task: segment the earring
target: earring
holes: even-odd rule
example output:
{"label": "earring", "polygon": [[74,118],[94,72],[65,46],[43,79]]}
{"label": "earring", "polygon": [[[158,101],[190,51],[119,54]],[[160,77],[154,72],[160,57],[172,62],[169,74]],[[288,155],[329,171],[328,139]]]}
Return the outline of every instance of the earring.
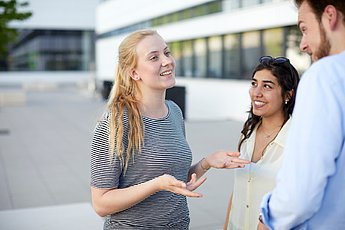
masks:
{"label": "earring", "polygon": [[286,106],[289,100],[286,99],[285,102],[285,104]]}

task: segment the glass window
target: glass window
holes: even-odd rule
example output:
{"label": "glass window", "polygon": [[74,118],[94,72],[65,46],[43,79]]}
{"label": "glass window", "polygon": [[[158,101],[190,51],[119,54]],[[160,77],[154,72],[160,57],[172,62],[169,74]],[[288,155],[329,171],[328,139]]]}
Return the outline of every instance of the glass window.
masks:
{"label": "glass window", "polygon": [[260,0],[242,0],[242,5],[243,9],[244,7],[248,7],[260,4]]}
{"label": "glass window", "polygon": [[188,19],[192,17],[192,13],[191,9],[185,9],[187,10],[183,10],[182,13],[182,19]]}
{"label": "glass window", "polygon": [[172,21],[170,22],[175,22],[179,21],[179,15],[180,17],[179,13],[174,13],[171,15],[171,19]]}
{"label": "glass window", "polygon": [[282,56],[284,55],[284,51],[283,42],[284,41],[283,34],[283,29],[279,28],[275,29],[271,29],[265,30],[263,32],[263,39],[264,51],[263,55],[269,55],[273,57]]}
{"label": "glass window", "polygon": [[230,1],[223,1],[222,6],[224,10],[224,11],[233,10],[240,8],[240,1],[242,0],[232,0]]}
{"label": "glass window", "polygon": [[209,53],[209,64],[208,77],[215,78],[222,78],[222,37],[220,36],[216,36],[214,37],[210,37],[208,41]]}
{"label": "glass window", "polygon": [[253,70],[258,61],[259,57],[261,56],[260,47],[260,33],[259,31],[255,31],[253,32],[249,32],[243,33],[242,41],[243,61],[243,77],[246,79],[250,79]]}
{"label": "glass window", "polygon": [[175,60],[176,64],[175,72],[176,76],[182,76],[182,58],[181,47],[181,43],[179,42],[174,42],[170,44],[169,43],[169,47],[173,56]]}
{"label": "glass window", "polygon": [[224,38],[224,77],[227,78],[232,78],[236,79],[241,78],[241,66],[240,59],[241,61],[240,52],[240,35],[236,34],[231,34],[233,35],[226,35]]}
{"label": "glass window", "polygon": [[203,39],[199,39],[195,40],[194,44],[195,60],[195,68],[193,72],[193,74],[195,77],[204,78],[207,76],[207,50],[206,39],[202,38]]}
{"label": "glass window", "polygon": [[300,52],[299,45],[301,38],[301,33],[298,28],[297,26],[293,26],[286,28],[287,30],[287,46],[286,55],[290,60],[291,62],[300,74],[301,74],[310,66],[311,62],[310,56],[308,54]]}
{"label": "glass window", "polygon": [[11,56],[13,61],[10,67],[11,70],[31,70],[35,71],[54,70],[89,70],[94,62],[94,31],[88,31],[41,30],[34,30],[24,36],[18,43],[17,47],[12,51]]}
{"label": "glass window", "polygon": [[195,17],[202,16],[206,14],[205,11],[206,13],[207,9],[206,5],[200,5],[202,6],[195,7],[193,10],[193,17]]}
{"label": "glass window", "polygon": [[192,77],[193,75],[193,52],[192,41],[190,40],[188,41],[183,41],[182,44],[182,75],[184,75],[186,77]]}
{"label": "glass window", "polygon": [[221,7],[222,7],[221,1],[215,1],[208,3],[208,14],[216,13],[221,11]]}

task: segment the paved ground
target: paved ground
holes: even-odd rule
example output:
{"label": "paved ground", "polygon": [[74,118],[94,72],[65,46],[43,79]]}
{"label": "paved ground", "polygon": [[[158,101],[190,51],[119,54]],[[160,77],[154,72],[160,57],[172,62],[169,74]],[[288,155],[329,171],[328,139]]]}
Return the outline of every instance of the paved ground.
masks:
{"label": "paved ground", "polygon": [[[4,230],[71,229],[102,229],[102,219],[95,214],[90,204],[89,177],[89,156],[92,133],[96,121],[101,114],[105,104],[98,96],[74,87],[46,88],[9,88],[0,86],[0,96],[3,100],[0,104],[0,229]],[[191,218],[190,229],[207,230],[222,229],[228,198],[232,188],[232,170],[212,170],[207,173],[208,181],[198,190],[205,195],[200,199],[189,199]],[[187,137],[193,151],[194,162],[201,159],[204,154],[220,149],[235,149],[242,122],[230,121],[186,121]],[[10,103],[6,103],[5,94],[10,95]]]}

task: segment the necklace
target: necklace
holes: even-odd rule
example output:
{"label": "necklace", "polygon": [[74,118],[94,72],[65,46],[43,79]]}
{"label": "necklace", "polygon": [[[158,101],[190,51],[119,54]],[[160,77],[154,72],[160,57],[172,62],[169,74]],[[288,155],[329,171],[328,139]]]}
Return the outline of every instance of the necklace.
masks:
{"label": "necklace", "polygon": [[274,129],[271,133],[267,134],[262,127],[262,132],[264,135],[265,139],[267,139],[271,138],[271,136],[277,132],[280,128],[279,126],[278,128]]}

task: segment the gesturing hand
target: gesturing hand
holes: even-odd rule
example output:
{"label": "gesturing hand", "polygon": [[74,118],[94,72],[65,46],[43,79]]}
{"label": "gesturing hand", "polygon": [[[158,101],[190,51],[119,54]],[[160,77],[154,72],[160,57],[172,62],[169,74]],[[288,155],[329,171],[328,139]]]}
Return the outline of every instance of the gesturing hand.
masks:
{"label": "gesturing hand", "polygon": [[191,181],[188,182],[188,184],[182,181],[178,180],[174,177],[170,175],[166,174],[163,175],[158,177],[159,184],[160,190],[170,191],[171,192],[189,197],[202,197],[202,194],[192,191],[195,189],[199,186],[204,182],[206,178],[203,181],[199,179],[197,182],[195,174],[193,180],[193,175]]}
{"label": "gesturing hand", "polygon": [[247,164],[251,162],[250,161],[241,159],[239,158],[240,154],[239,152],[232,152],[218,151],[207,156],[205,159],[209,166],[215,168],[236,168],[243,167]]}

